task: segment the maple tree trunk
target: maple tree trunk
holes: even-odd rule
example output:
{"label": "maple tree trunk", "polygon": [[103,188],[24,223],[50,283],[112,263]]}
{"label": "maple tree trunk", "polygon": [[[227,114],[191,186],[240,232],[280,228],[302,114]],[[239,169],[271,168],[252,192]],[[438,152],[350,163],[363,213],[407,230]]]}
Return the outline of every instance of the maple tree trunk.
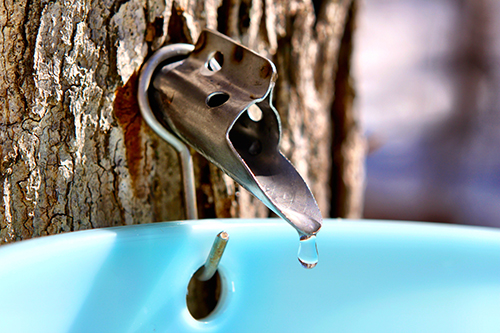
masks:
{"label": "maple tree trunk", "polygon": [[[353,1],[262,0],[184,1],[158,0],[56,0],[51,2],[38,0],[7,0],[0,3],[0,184],[1,188],[0,221],[0,244],[37,236],[90,228],[183,219],[184,215],[180,168],[176,152],[147,127],[140,115],[136,101],[137,73],[147,57],[164,44],[180,42],[194,43],[203,27],[218,30],[274,61],[279,73],[275,94],[275,104],[282,117],[283,133],[281,148],[310,186],[324,215],[328,217],[330,210],[340,216],[358,216],[360,211],[353,202],[360,202],[362,166],[359,152],[363,151],[355,115],[350,105],[349,80],[350,36],[354,16]],[[198,201],[200,217],[269,217],[268,209],[200,156],[195,155]],[[334,103],[335,87],[343,87],[342,102]],[[332,146],[334,151],[348,154],[336,162],[331,152]],[[338,186],[331,187],[340,181],[348,190],[339,197]],[[352,147],[357,152],[355,158],[350,158]],[[345,70],[337,77],[339,64]]]}

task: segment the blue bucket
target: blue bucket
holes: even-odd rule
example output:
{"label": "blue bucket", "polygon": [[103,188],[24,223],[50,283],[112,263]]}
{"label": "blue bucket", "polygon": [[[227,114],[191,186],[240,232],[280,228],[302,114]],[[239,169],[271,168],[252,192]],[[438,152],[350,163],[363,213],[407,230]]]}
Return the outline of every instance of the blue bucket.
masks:
{"label": "blue bucket", "polygon": [[[172,222],[82,231],[34,239],[0,247],[0,332],[318,332],[500,332],[500,231],[486,228],[417,223],[337,220],[326,220],[318,236],[319,263],[314,269],[304,269],[297,260],[299,241],[296,231],[280,219],[261,220],[207,220]],[[221,288],[220,297],[214,311],[202,320],[193,318],[186,303],[187,287],[192,276],[203,264],[216,234],[223,230],[228,231],[230,239],[219,267]]]}

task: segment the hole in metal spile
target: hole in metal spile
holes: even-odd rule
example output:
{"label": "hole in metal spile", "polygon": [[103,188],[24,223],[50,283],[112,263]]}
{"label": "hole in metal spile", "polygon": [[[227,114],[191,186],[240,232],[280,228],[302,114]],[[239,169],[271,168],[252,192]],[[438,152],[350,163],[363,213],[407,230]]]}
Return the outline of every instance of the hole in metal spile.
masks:
{"label": "hole in metal spile", "polygon": [[255,122],[259,122],[263,117],[263,113],[259,107],[257,105],[253,104],[247,109],[248,115],[251,120]]}
{"label": "hole in metal spile", "polygon": [[204,267],[202,266],[192,277],[189,283],[186,298],[187,307],[190,313],[195,319],[200,320],[206,318],[214,311],[218,304],[221,297],[222,285],[221,278],[218,269],[211,278],[206,281],[203,281],[197,278],[203,271]]}
{"label": "hole in metal spile", "polygon": [[222,53],[219,51],[215,51],[217,52],[212,52],[209,56],[205,64],[205,67],[210,71],[215,72],[219,71],[222,67],[224,61],[224,57]]}
{"label": "hole in metal spile", "polygon": [[207,98],[206,102],[207,106],[211,108],[218,107],[224,104],[229,98],[229,94],[228,94],[224,92],[215,92],[210,94]]}

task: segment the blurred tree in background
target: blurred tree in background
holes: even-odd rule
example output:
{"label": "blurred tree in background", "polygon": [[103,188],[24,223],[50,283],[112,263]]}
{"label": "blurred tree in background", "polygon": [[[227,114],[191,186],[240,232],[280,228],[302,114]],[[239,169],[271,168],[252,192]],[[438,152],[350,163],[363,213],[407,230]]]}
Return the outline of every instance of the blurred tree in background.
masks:
{"label": "blurred tree in background", "polygon": [[[375,218],[418,220],[496,226],[500,227],[500,155],[497,150],[500,145],[500,27],[497,19],[500,15],[500,2],[490,0],[455,0],[421,1],[405,0],[401,1],[367,1],[360,11],[362,26],[357,44],[359,52],[357,59],[360,85],[361,105],[365,124],[371,137],[372,154],[367,158],[367,184],[365,216]],[[367,39],[376,37],[372,44]],[[376,79],[379,87],[372,86]]]}

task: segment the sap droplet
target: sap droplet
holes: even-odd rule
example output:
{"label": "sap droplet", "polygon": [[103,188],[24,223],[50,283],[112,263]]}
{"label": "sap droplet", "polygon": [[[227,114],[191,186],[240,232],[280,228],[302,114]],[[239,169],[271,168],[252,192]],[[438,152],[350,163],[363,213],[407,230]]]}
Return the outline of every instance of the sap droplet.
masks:
{"label": "sap droplet", "polygon": [[310,236],[301,236],[300,241],[298,255],[298,259],[304,268],[310,269],[315,267],[318,262],[318,254],[316,240],[316,235]]}

